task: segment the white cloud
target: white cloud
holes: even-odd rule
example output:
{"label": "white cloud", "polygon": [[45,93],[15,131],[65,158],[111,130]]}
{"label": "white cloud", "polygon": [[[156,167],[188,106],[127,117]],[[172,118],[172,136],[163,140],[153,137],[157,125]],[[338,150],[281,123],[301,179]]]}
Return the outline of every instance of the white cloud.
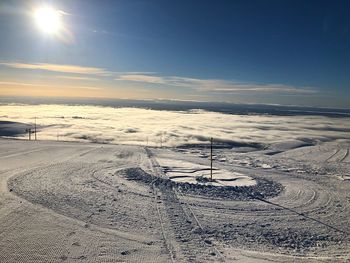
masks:
{"label": "white cloud", "polygon": [[[146,76],[151,75],[157,72],[137,71],[122,71],[116,72],[110,71],[104,68],[94,67],[88,67],[76,65],[64,65],[60,64],[40,63],[30,63],[8,62],[0,62],[0,66],[3,66],[16,69],[41,70],[56,72],[63,73],[67,73],[85,75],[102,76],[110,76],[114,75],[129,76],[127,75],[135,76],[139,75],[142,76]],[[99,80],[96,78],[88,77],[68,76],[56,76],[60,78],[87,80]]]}
{"label": "white cloud", "polygon": [[100,80],[98,78],[86,77],[69,76],[56,76],[56,78],[71,80],[83,80],[92,81],[96,81]]}
{"label": "white cloud", "polygon": [[290,93],[315,93],[318,91],[316,89],[309,87],[299,87],[281,84],[265,84],[247,83],[224,80],[216,79],[205,79],[189,78],[173,76],[159,76],[140,74],[121,74],[116,80],[130,81],[146,83],[159,84],[171,86],[181,87],[188,88],[200,91],[205,91],[219,93],[253,92],[263,92],[267,93],[271,92]]}
{"label": "white cloud", "polygon": [[[59,88],[62,86],[56,85],[44,84],[40,84],[25,82],[16,82],[6,81],[2,81],[1,83],[0,81],[0,86],[21,86],[38,87],[42,87],[55,88]],[[69,86],[69,89],[77,89],[94,90],[100,90],[103,88],[92,86]]]}
{"label": "white cloud", "polygon": [[57,72],[67,73],[80,74],[94,75],[101,76],[109,76],[113,74],[113,73],[103,68],[92,67],[88,67],[72,65],[49,64],[43,63],[35,63],[31,64],[27,63],[5,62],[0,62],[0,65],[12,68],[21,69],[42,70]]}
{"label": "white cloud", "polygon": [[139,82],[151,83],[158,84],[167,84],[165,80],[161,77],[154,76],[150,75],[132,74],[123,74],[125,75],[120,75],[116,80],[132,81]]}
{"label": "white cloud", "polygon": [[[113,72],[104,68],[79,66],[75,65],[65,65],[41,63],[28,63],[6,62],[0,62],[0,65],[17,69],[42,70],[64,73],[98,76],[98,77],[113,76],[117,75],[116,80],[123,81],[129,81],[143,83],[147,83],[170,86],[181,87],[199,91],[203,91],[211,93],[215,93],[226,94],[242,92],[269,93],[298,94],[309,94],[318,93],[317,89],[310,87],[300,87],[276,83],[268,84],[241,82],[218,79],[204,79],[173,76],[158,76],[153,72]],[[61,76],[60,78],[79,80],[96,80],[98,78],[69,76]]]}
{"label": "white cloud", "polygon": [[5,81],[1,81],[0,84],[1,85],[19,86],[28,86],[45,87],[49,87],[49,85],[45,84],[38,84],[25,82],[21,82]]}

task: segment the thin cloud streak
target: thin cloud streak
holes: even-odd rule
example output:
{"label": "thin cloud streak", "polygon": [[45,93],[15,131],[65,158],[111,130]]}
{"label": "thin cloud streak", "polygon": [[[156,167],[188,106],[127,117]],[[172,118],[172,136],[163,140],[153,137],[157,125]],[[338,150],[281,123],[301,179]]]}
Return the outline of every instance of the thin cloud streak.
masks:
{"label": "thin cloud streak", "polygon": [[[28,63],[12,62],[8,62],[0,61],[0,66],[3,66],[16,69],[40,70],[53,71],[51,72],[67,73],[87,75],[103,76],[122,75],[140,75],[144,76],[156,74],[158,72],[138,71],[118,71],[116,72],[110,71],[104,68],[94,67],[88,67],[76,65],[66,65],[46,63]],[[68,76],[57,76],[61,78],[74,79],[99,80],[95,78],[86,77]]]}
{"label": "thin cloud streak", "polygon": [[152,75],[157,74],[157,72],[149,71],[118,71],[113,73],[116,73],[114,74],[123,75]]}
{"label": "thin cloud streak", "polygon": [[32,83],[18,82],[2,81],[1,83],[0,81],[0,85],[7,85],[14,86],[12,85],[21,86],[29,86],[46,87],[50,87],[50,85],[44,84],[36,84]]}
{"label": "thin cloud streak", "polygon": [[301,93],[305,94],[312,93],[317,93],[318,91],[311,87],[298,87],[281,84],[267,84],[245,83],[224,80],[214,79],[203,79],[189,78],[173,76],[164,76],[166,77],[159,76],[139,74],[124,74],[115,79],[117,80],[139,82],[145,83],[160,84],[164,85],[188,88],[200,91],[217,92],[224,93],[247,92],[268,92],[295,93]]}
{"label": "thin cloud streak", "polygon": [[94,75],[101,76],[111,76],[113,73],[103,68],[92,67],[88,67],[72,65],[47,64],[45,63],[36,63],[30,64],[26,63],[6,62],[1,62],[0,65],[12,68],[21,69],[42,70],[57,72],[67,73],[80,74]]}
{"label": "thin cloud streak", "polygon": [[174,85],[168,81],[164,78],[155,76],[148,75],[134,74],[127,74],[125,75],[121,75],[115,80],[131,81],[149,83],[157,84],[161,84]]}
{"label": "thin cloud streak", "polygon": [[60,79],[75,80],[83,80],[92,81],[96,81],[100,80],[98,78],[86,77],[69,76],[68,76],[57,76],[55,77]]}
{"label": "thin cloud streak", "polygon": [[[0,82],[0,86],[22,86],[39,87],[58,88],[62,87],[58,85],[40,84],[23,82],[17,82],[3,81],[5,82]],[[76,89],[95,90],[101,90],[101,88],[100,87],[82,86],[69,86],[69,89]]]}

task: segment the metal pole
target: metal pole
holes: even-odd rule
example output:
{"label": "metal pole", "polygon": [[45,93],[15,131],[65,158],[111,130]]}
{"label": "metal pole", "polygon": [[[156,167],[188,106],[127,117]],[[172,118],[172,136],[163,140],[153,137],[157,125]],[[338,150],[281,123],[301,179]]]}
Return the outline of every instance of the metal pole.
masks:
{"label": "metal pole", "polygon": [[213,138],[210,139],[211,144],[210,153],[210,166],[211,164],[210,171],[210,175],[211,181],[213,180],[212,176],[213,172],[213,160],[212,156],[213,152]]}
{"label": "metal pole", "polygon": [[34,130],[35,140],[37,140],[37,129],[36,120],[36,116],[35,118],[35,123]]}

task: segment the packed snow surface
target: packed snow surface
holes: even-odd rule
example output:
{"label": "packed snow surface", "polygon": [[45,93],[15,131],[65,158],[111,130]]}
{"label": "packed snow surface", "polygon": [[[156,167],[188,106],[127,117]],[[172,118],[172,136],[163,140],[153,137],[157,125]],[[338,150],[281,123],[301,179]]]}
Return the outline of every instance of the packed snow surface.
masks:
{"label": "packed snow surface", "polygon": [[[224,186],[220,184],[189,184],[197,177],[209,177],[209,149],[205,147],[190,146],[175,148],[156,148],[141,146],[0,139],[0,262],[210,262],[346,262],[350,260],[350,237],[349,140],[341,139],[309,145],[295,141],[277,144],[274,149],[262,149],[214,148],[214,178],[234,181],[237,185]],[[184,183],[178,177],[188,176]]]}

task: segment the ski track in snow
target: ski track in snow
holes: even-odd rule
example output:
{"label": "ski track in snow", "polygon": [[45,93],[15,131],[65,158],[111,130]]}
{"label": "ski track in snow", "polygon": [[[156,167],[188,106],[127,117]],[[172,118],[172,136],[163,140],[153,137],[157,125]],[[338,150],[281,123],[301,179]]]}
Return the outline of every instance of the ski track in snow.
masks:
{"label": "ski track in snow", "polygon": [[[275,181],[283,185],[284,189],[279,195],[268,199],[232,200],[184,193],[176,187],[160,183],[158,178],[168,179],[167,170],[159,164],[158,159],[167,159],[189,162],[201,167],[209,164],[204,151],[188,149],[159,149],[135,146],[107,145],[57,142],[6,140],[0,139],[0,262],[321,262],[345,262],[350,259],[350,206],[349,183],[345,176],[349,173],[349,144],[342,142],[337,144],[326,143],[318,145],[286,150],[274,155],[266,155],[262,152],[248,153],[236,153],[225,150],[216,153],[215,167],[219,170],[231,171],[252,177]],[[151,175],[155,178],[148,183],[129,179],[126,175],[137,172]]]}

